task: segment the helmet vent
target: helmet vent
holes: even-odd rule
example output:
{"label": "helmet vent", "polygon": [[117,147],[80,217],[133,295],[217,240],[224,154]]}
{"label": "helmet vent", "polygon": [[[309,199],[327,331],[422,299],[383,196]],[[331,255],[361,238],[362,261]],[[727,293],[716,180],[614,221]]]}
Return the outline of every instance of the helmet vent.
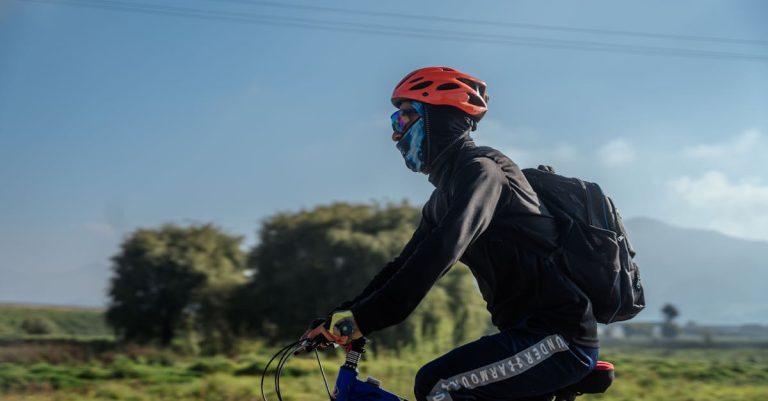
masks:
{"label": "helmet vent", "polygon": [[479,97],[473,93],[467,93],[469,96],[468,103],[480,107],[486,107],[486,105],[484,101]]}
{"label": "helmet vent", "polygon": [[404,83],[410,78],[417,73],[414,71],[403,78],[396,86],[397,87],[401,86]]}
{"label": "helmet vent", "polygon": [[433,84],[433,81],[423,81],[411,87],[410,90],[417,90],[426,88]]}
{"label": "helmet vent", "polygon": [[449,90],[456,89],[460,87],[458,84],[454,83],[445,83],[440,85],[435,89],[439,91],[445,90]]}
{"label": "helmet vent", "polygon": [[419,77],[415,78],[409,81],[408,83],[411,84],[415,83],[423,79],[423,77]]}
{"label": "helmet vent", "polygon": [[482,86],[477,82],[464,78],[456,78],[460,81],[464,83],[476,91],[480,92],[480,88]]}

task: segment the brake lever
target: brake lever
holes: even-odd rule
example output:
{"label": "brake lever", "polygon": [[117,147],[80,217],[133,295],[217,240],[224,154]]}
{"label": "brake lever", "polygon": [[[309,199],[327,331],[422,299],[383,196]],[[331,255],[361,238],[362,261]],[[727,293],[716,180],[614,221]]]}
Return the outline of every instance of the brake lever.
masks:
{"label": "brake lever", "polygon": [[322,335],[319,335],[312,339],[305,339],[300,342],[298,349],[294,351],[293,355],[295,356],[307,352],[309,352],[318,348],[326,348],[329,346],[337,347],[337,344],[330,342]]}

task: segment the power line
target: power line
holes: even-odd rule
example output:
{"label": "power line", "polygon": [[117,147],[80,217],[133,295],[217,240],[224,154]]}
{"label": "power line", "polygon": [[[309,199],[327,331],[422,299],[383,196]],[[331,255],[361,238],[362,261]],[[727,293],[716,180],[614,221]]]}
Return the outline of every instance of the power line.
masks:
{"label": "power line", "polygon": [[130,12],[157,15],[279,26],[288,26],[320,30],[362,33],[413,38],[417,37],[426,39],[536,47],[570,49],[622,53],[684,57],[726,59],[738,59],[767,62],[768,55],[761,55],[719,52],[702,50],[614,44],[597,42],[551,39],[540,38],[428,29],[397,27],[378,24],[366,24],[269,15],[236,13],[232,12],[158,5],[110,0],[19,0],[21,1]]}
{"label": "power line", "polygon": [[673,34],[633,31],[578,27],[512,22],[459,18],[419,15],[401,13],[340,8],[320,6],[316,6],[253,0],[206,0],[217,3],[225,2],[277,8],[307,10],[379,17],[390,17],[423,21],[430,21],[517,28],[566,32],[578,32],[592,34],[668,39],[707,42],[714,42],[768,46],[768,40],[759,40],[692,35]]}

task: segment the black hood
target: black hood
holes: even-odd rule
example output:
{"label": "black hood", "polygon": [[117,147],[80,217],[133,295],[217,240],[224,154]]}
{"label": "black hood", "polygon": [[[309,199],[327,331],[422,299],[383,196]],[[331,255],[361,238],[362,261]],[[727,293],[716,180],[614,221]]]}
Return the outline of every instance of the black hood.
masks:
{"label": "black hood", "polygon": [[426,157],[424,161],[426,166],[425,173],[430,174],[442,168],[452,151],[460,147],[463,142],[470,141],[469,134],[473,127],[473,120],[464,112],[454,107],[424,104],[425,114],[425,134]]}

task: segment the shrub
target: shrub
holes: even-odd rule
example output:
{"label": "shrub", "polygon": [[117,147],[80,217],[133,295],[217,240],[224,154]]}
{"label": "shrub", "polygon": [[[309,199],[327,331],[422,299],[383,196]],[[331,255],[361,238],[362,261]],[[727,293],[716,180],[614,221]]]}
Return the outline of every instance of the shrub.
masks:
{"label": "shrub", "polygon": [[141,373],[134,362],[130,358],[123,355],[117,355],[114,360],[111,367],[112,377],[117,379],[130,378],[141,378]]}
{"label": "shrub", "polygon": [[211,357],[213,358],[201,359],[189,367],[188,370],[193,373],[204,375],[215,373],[227,373],[232,372],[235,368],[233,362],[226,358],[222,357]]}
{"label": "shrub", "polygon": [[42,335],[51,334],[56,331],[56,325],[50,320],[46,318],[42,317],[31,317],[23,320],[21,324],[21,328],[26,334],[35,335]]}

